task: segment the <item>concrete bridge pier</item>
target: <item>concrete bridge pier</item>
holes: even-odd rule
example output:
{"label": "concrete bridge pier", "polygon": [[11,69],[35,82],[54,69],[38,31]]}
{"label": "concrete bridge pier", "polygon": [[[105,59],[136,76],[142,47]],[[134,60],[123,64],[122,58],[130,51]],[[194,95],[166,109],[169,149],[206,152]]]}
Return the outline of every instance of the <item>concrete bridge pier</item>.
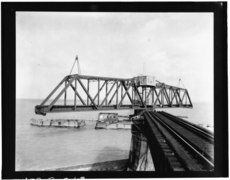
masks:
{"label": "concrete bridge pier", "polygon": [[[153,162],[152,157],[149,146],[147,140],[147,139],[143,133],[144,123],[144,119],[141,119],[141,116],[137,115],[138,116],[134,116],[131,130],[132,134],[131,144],[129,156],[128,165],[127,171],[155,171],[155,168]],[[137,112],[134,113],[137,114]]]}

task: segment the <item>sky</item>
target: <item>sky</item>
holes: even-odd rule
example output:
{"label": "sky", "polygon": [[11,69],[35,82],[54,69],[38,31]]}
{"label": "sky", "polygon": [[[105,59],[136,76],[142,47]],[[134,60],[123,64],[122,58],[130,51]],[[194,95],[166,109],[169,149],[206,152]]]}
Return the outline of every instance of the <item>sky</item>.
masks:
{"label": "sky", "polygon": [[[131,78],[141,74],[155,76],[158,81],[176,86],[180,78],[188,91],[193,102],[208,102],[213,103],[213,39],[213,13],[115,13],[69,12],[16,12],[16,97],[21,98],[44,99],[51,91],[65,76],[69,74],[75,58],[78,55],[82,75],[101,76],[123,78]],[[72,73],[77,73],[76,65]]]}

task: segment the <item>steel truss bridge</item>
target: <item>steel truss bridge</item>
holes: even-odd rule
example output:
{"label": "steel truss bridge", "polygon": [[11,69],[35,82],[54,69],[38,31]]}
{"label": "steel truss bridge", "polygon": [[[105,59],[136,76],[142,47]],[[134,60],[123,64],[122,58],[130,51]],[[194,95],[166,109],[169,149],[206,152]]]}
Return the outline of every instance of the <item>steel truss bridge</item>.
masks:
{"label": "steel truss bridge", "polygon": [[190,98],[187,89],[173,86],[158,82],[153,85],[138,85],[135,78],[124,79],[118,78],[100,77],[75,74],[73,75],[69,75],[64,77],[61,81],[53,90],[44,100],[41,104],[35,107],[35,113],[37,114],[46,115],[46,113],[57,112],[86,111],[96,110],[137,109],[150,109],[161,108],[182,107],[189,108],[193,106]]}

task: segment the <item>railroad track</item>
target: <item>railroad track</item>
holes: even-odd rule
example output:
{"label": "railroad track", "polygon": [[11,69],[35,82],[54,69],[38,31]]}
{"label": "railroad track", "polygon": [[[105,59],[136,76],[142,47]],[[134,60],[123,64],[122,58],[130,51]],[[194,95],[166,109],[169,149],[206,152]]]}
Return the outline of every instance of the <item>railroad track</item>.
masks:
{"label": "railroad track", "polygon": [[163,111],[159,112],[158,113],[160,114],[179,124],[189,130],[197,134],[203,138],[207,140],[211,143],[214,143],[214,136],[212,132],[208,130],[190,122],[189,122],[177,117]]}
{"label": "railroad track", "polygon": [[[171,170],[176,171],[213,171],[214,167],[214,147],[213,142],[214,137],[212,133],[205,129],[188,122],[164,112],[159,112],[147,111],[143,114],[152,132],[152,135],[156,138],[154,146],[158,146],[161,150],[165,159],[167,159],[167,165],[171,166]],[[162,138],[164,143],[167,144],[162,146]],[[169,157],[166,152],[171,152]],[[172,158],[172,153],[173,155],[174,158]],[[150,142],[152,140],[149,138]]]}

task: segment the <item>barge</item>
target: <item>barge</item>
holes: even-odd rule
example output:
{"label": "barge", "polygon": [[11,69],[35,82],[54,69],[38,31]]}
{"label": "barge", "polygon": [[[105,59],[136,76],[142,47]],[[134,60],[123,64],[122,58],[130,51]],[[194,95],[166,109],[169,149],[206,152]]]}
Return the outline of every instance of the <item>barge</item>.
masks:
{"label": "barge", "polygon": [[30,124],[34,126],[45,127],[55,127],[72,128],[79,128],[85,126],[86,124],[84,120],[68,119],[54,119],[56,120],[52,119],[50,120],[46,119],[48,120],[38,119],[31,119],[31,123]]}

